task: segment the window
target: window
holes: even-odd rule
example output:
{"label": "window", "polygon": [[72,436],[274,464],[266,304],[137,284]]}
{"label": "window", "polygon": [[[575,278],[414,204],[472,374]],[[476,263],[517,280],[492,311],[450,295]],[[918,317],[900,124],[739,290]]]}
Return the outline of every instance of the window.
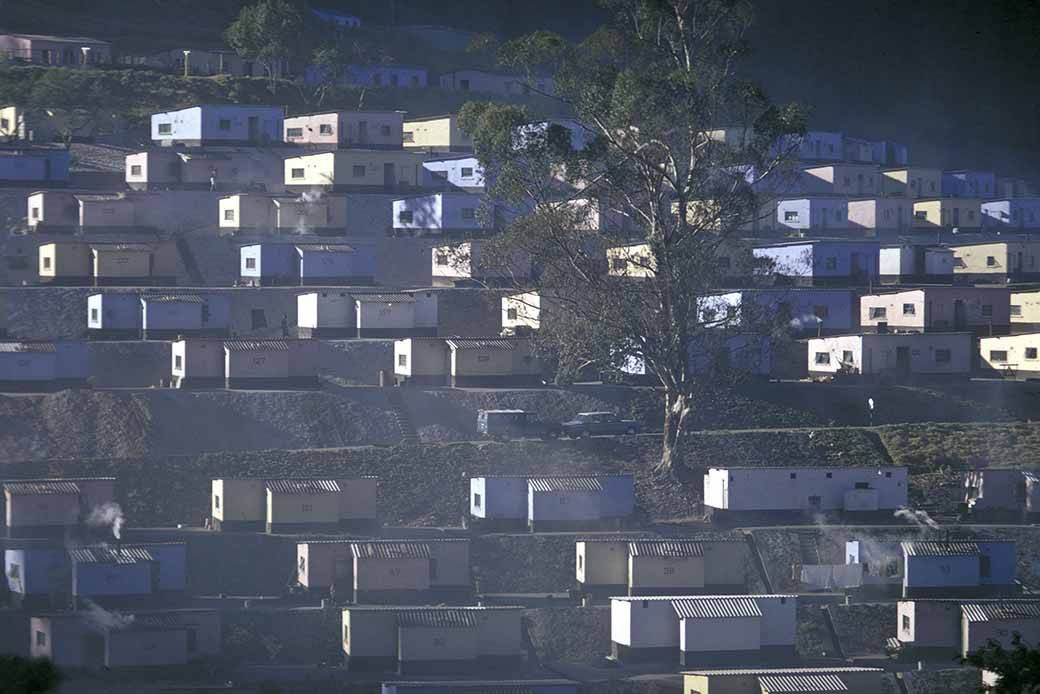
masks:
{"label": "window", "polygon": [[478,509],[482,507],[482,501],[481,494],[477,493],[474,493],[474,497],[473,502],[474,507]]}
{"label": "window", "polygon": [[314,507],[310,504],[301,504],[301,509],[303,513],[312,512]]}
{"label": "window", "polygon": [[829,472],[826,473],[826,478],[828,479],[832,479],[833,477],[833,473]]}
{"label": "window", "polygon": [[142,165],[131,165],[131,176],[142,176]]}
{"label": "window", "polygon": [[902,615],[902,629],[905,631],[909,631],[911,627],[911,621],[909,615]]}
{"label": "window", "polygon": [[792,479],[796,479],[798,474],[793,472],[789,474],[789,478]]}
{"label": "window", "polygon": [[490,360],[490,356],[488,355],[478,355],[477,360],[479,362],[489,362]]}
{"label": "window", "polygon": [[98,321],[99,317],[99,313],[97,308],[91,308],[90,313],[90,321],[94,322]]}
{"label": "window", "polygon": [[11,563],[8,575],[11,579],[16,579],[20,578],[20,564]]}
{"label": "window", "polygon": [[830,354],[826,352],[817,352],[815,355],[815,363],[819,365],[826,365],[830,364]]}
{"label": "window", "polygon": [[987,267],[993,267],[997,265],[996,260],[994,256],[987,256],[986,263]]}
{"label": "window", "polygon": [[852,350],[844,350],[842,354],[842,363],[847,364],[852,364],[854,361],[854,356]]}
{"label": "window", "polygon": [[935,353],[935,363],[949,363],[951,360],[951,351],[948,349],[936,349],[934,355]]}
{"label": "window", "polygon": [[989,578],[991,575],[991,560],[989,556],[985,555],[980,555],[980,576],[983,578]]}
{"label": "window", "polygon": [[843,178],[843,185],[847,187],[851,186],[851,179],[848,175]]}
{"label": "window", "polygon": [[344,625],[343,628],[343,639],[344,643],[350,642],[349,641],[349,625]]}
{"label": "window", "polygon": [[1025,358],[1030,360],[1034,360],[1038,358],[1038,347],[1025,347]]}
{"label": "window", "polygon": [[389,125],[384,125],[380,127],[380,132],[382,136],[390,136],[391,134],[391,129]]}
{"label": "window", "polygon": [[667,566],[663,568],[663,574],[666,575],[674,575],[675,573],[675,567]]}
{"label": "window", "polygon": [[825,259],[825,268],[828,270],[837,270],[837,258],[833,257],[830,257]]}
{"label": "window", "polygon": [[398,357],[398,365],[401,366],[407,366],[407,355],[405,354],[400,354]]}
{"label": "window", "polygon": [[187,653],[195,653],[197,650],[197,631],[194,629],[187,629]]}
{"label": "window", "polygon": [[577,566],[578,570],[582,570],[583,568],[583,556],[578,554],[577,559]]}
{"label": "window", "polygon": [[475,220],[475,208],[461,208],[461,218],[464,220]]}
{"label": "window", "polygon": [[179,370],[183,368],[183,357],[180,355],[175,355],[174,360],[174,368]]}
{"label": "window", "polygon": [[224,220],[229,221],[234,221],[235,217],[235,211],[232,209],[226,209],[224,212]]}
{"label": "window", "polygon": [[46,270],[51,268],[51,258],[49,257],[44,257],[43,260],[43,266]]}
{"label": "window", "polygon": [[927,210],[915,210],[914,214],[914,218],[917,220],[925,221],[928,219]]}
{"label": "window", "polygon": [[1021,306],[1012,304],[1010,307],[1010,316],[1021,316]]}
{"label": "window", "polygon": [[5,118],[0,118],[0,129],[5,131],[10,128],[10,124],[9,119]]}
{"label": "window", "polygon": [[869,315],[870,319],[885,319],[887,316],[887,311],[886,307],[869,307]]}
{"label": "window", "polygon": [[447,253],[438,253],[435,259],[436,265],[441,266],[446,266],[449,264],[448,257]]}
{"label": "window", "polygon": [[305,168],[291,168],[291,177],[294,179],[301,179],[305,177]]}
{"label": "window", "polygon": [[43,647],[47,645],[47,640],[46,633],[39,630],[35,632],[35,642],[37,647]]}
{"label": "window", "polygon": [[319,133],[322,135],[333,135],[333,128],[332,124],[324,123],[319,125]]}
{"label": "window", "polygon": [[993,305],[981,305],[981,315],[985,317],[991,317],[993,314]]}
{"label": "window", "polygon": [[401,210],[398,215],[398,221],[402,223],[412,223],[414,216],[413,211],[409,210]]}
{"label": "window", "polygon": [[172,134],[172,123],[158,123],[158,134]]}
{"label": "window", "polygon": [[406,131],[402,133],[402,138],[403,142],[410,143],[414,142],[414,133],[410,131]]}
{"label": "window", "polygon": [[818,305],[813,307],[813,315],[818,318],[822,320],[827,318],[829,314],[829,307],[825,305]]}
{"label": "window", "polygon": [[303,127],[295,127],[293,128],[287,128],[286,133],[287,137],[303,137]]}
{"label": "window", "polygon": [[31,218],[34,219],[39,219],[39,216],[40,208],[34,206],[31,210]]}
{"label": "window", "polygon": [[902,312],[904,316],[911,316],[916,315],[916,308],[914,304],[910,303],[904,303],[902,307]]}
{"label": "window", "polygon": [[466,90],[467,92],[470,88],[470,80],[466,79],[462,79],[464,80],[460,80],[459,84],[461,90]]}
{"label": "window", "polygon": [[230,119],[219,119],[219,129],[225,131],[229,131],[231,128],[231,123]]}
{"label": "window", "polygon": [[460,178],[473,178],[473,167],[462,167],[460,171]]}
{"label": "window", "polygon": [[218,495],[214,495],[214,507],[215,509],[219,509],[221,508],[220,503],[220,496]]}
{"label": "window", "polygon": [[245,259],[245,267],[248,269],[256,269],[256,258],[249,257]]}
{"label": "window", "polygon": [[885,477],[887,478],[891,478],[892,477],[892,473],[890,471],[886,471],[885,473]]}
{"label": "window", "polygon": [[352,173],[353,177],[358,178],[363,178],[366,173],[366,167],[363,165],[354,165],[352,168]]}
{"label": "window", "polygon": [[989,354],[989,358],[991,362],[1002,362],[1006,363],[1008,359],[1007,351],[1001,350],[991,350]]}
{"label": "window", "polygon": [[516,320],[518,313],[516,308],[508,308],[507,311],[507,320]]}
{"label": "window", "polygon": [[798,221],[799,217],[799,213],[796,211],[792,211],[788,210],[790,211],[785,211],[784,216],[784,222]]}

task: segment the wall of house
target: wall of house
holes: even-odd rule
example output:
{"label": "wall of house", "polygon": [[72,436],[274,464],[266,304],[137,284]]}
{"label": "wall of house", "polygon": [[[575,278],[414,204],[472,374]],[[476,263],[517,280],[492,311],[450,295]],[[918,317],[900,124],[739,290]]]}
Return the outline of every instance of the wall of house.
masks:
{"label": "wall of house", "polygon": [[269,523],[276,524],[296,523],[301,524],[336,524],[339,519],[339,502],[338,495],[332,493],[316,494],[277,494],[267,490],[266,496],[267,502],[267,519]]}
{"label": "wall of house", "polygon": [[78,224],[78,204],[73,194],[66,191],[56,191],[52,190],[37,192],[27,197],[27,209],[26,216],[29,226],[33,228],[42,224],[51,227],[68,227]]}
{"label": "wall of house", "polygon": [[345,541],[297,542],[297,578],[301,585],[310,589],[327,588],[338,578],[353,572],[353,556],[350,541]]}
{"label": "wall of house", "polygon": [[113,668],[126,667],[173,665],[185,664],[188,660],[186,629],[164,627],[151,629],[131,626],[128,630],[110,630],[106,632],[105,666]]}
{"label": "wall of house", "polygon": [[956,171],[942,173],[942,195],[957,197],[987,198],[996,195],[997,181],[994,173],[981,171]]}
{"label": "wall of house", "polygon": [[705,554],[704,559],[704,582],[705,586],[733,585],[744,584],[746,580],[745,568],[748,550],[746,543],[739,541],[703,541]]}
{"label": "wall of house", "polygon": [[359,478],[338,479],[341,491],[339,495],[339,519],[344,520],[373,519],[378,518],[378,494],[379,480],[374,477],[357,477]]}
{"label": "wall of house", "polygon": [[524,650],[522,622],[523,610],[512,608],[490,609],[481,610],[478,621],[478,654],[482,656],[519,656]]}
{"label": "wall of house", "polygon": [[151,275],[152,255],[151,251],[132,249],[121,249],[117,247],[95,247],[92,252],[94,257],[93,270],[94,276],[99,279],[106,278],[112,279],[149,277]]}
{"label": "wall of house", "polygon": [[[527,518],[528,508],[527,498],[528,494],[528,483],[525,477],[478,477],[471,479],[470,503],[471,515],[478,518],[515,520]],[[474,494],[481,494],[481,507],[476,507]]]}
{"label": "wall of house", "polygon": [[479,648],[477,628],[448,628],[410,627],[400,626],[398,630],[398,655],[401,661],[447,661],[476,659]]}
{"label": "wall of house", "polygon": [[1012,648],[1012,636],[1017,633],[1026,644],[1036,644],[1040,638],[1040,620],[1027,618],[998,620],[983,622],[969,622],[966,617],[962,617],[962,626],[961,655],[966,656],[982,647],[992,640],[1007,649]]}
{"label": "wall of house", "polygon": [[634,589],[661,588],[674,588],[673,593],[680,594],[690,589],[703,588],[705,584],[705,557],[657,557],[629,556],[629,567],[628,584]]}
{"label": "wall of house", "polygon": [[651,648],[678,647],[680,642],[679,629],[679,620],[673,608],[671,600],[637,599],[611,599],[611,641],[634,648]]}
{"label": "wall of house", "polygon": [[352,251],[323,251],[297,250],[299,261],[299,275],[303,281],[314,279],[345,278],[372,274],[361,260],[364,251],[359,248]]}
{"label": "wall of house", "polygon": [[79,199],[79,225],[86,228],[97,227],[134,227],[134,202],[126,197],[121,199],[93,200]]}
{"label": "wall of house", "polygon": [[980,564],[978,555],[960,556],[907,556],[903,584],[904,588],[924,588],[928,587],[943,588],[970,587],[980,585]]}
{"label": "wall of house", "polygon": [[[223,343],[219,340],[197,339],[175,341],[171,345],[171,375],[183,378],[190,378],[211,379],[224,377]],[[180,367],[176,366],[180,357]]]}
{"label": "wall of house", "polygon": [[514,357],[513,350],[507,349],[486,348],[476,349],[468,348],[466,349],[451,349],[451,374],[457,377],[464,376],[509,376],[518,374],[514,369]]}
{"label": "wall of house", "polygon": [[430,588],[430,560],[425,558],[404,558],[384,559],[374,558],[354,558],[354,589],[360,591],[393,590],[409,590],[424,591]]}
{"label": "wall of house", "polygon": [[[877,374],[897,367],[897,349],[905,347],[910,350],[909,372],[921,375],[938,375],[967,374],[970,370],[974,347],[971,335],[966,333],[930,334],[891,333],[882,335],[847,336],[814,339],[810,339],[808,346],[808,368],[811,373],[836,373],[842,367],[845,352],[851,352],[852,360],[847,364],[863,374]],[[936,361],[936,350],[949,350],[950,361]],[[829,363],[817,363],[817,353],[829,354]]]}
{"label": "wall of house", "polygon": [[197,330],[203,328],[202,315],[203,304],[188,302],[158,302],[142,299],[142,325],[145,330]]}
{"label": "wall of house", "polygon": [[1027,333],[1018,335],[984,338],[979,339],[979,351],[981,366],[1002,372],[1010,368],[1016,372],[1035,372],[1040,371],[1040,359],[1037,351],[1040,346],[1040,333]]}
{"label": "wall of house", "polygon": [[601,518],[600,501],[600,492],[561,491],[545,492],[534,491],[529,489],[528,498],[528,518],[533,521],[570,521],[574,522],[587,521],[595,521]]}
{"label": "wall of house", "polygon": [[266,379],[289,378],[291,352],[287,350],[256,350],[238,351],[225,348],[225,376],[229,379],[246,379],[253,378]]}
{"label": "wall of house", "polygon": [[[395,341],[394,352],[394,372],[399,375],[406,376],[446,376],[449,372],[449,351],[445,342],[441,340],[410,339]],[[403,354],[406,362],[403,366],[400,358]]]}
{"label": "wall of house", "polygon": [[423,175],[422,186],[435,187],[446,185],[455,188],[484,191],[486,185],[483,168],[476,157],[465,157],[427,161],[423,163]]}
{"label": "wall of house", "polygon": [[123,330],[136,330],[141,328],[142,308],[139,298],[133,294],[98,294],[87,297],[87,326],[92,329]]}
{"label": "wall of house", "polygon": [[[282,138],[283,109],[278,107],[209,106],[201,109],[200,119],[202,140],[212,142],[225,141],[238,142],[251,141],[261,143],[281,142]],[[255,137],[250,137],[249,123],[252,118],[256,119]],[[221,127],[221,121],[230,121],[228,129]]]}
{"label": "wall of house", "polygon": [[298,295],[297,299],[297,325],[304,328],[324,328],[345,329],[355,326],[354,311],[354,300],[346,291],[325,290]]}
{"label": "wall of house", "polygon": [[431,578],[431,585],[435,587],[454,587],[470,585],[470,558],[468,541],[434,541],[430,543],[432,557],[436,564],[436,576]]}
{"label": "wall of house", "polygon": [[392,657],[397,655],[397,623],[395,611],[389,610],[372,610],[344,608],[342,615],[341,637],[344,653],[349,656],[360,657]]}
{"label": "wall of house", "polygon": [[708,653],[718,651],[757,651],[761,646],[762,617],[730,617],[728,618],[702,619],[681,619],[680,624],[680,647],[682,651],[690,653],[703,652]]}
{"label": "wall of house", "polygon": [[[264,506],[266,491],[263,480],[255,479],[217,479],[212,481],[211,512],[213,518],[228,521],[258,522],[264,520],[266,516],[266,510]],[[217,507],[216,497],[220,496],[220,508]]]}
{"label": "wall of house", "polygon": [[628,581],[628,541],[595,541],[576,541],[576,580],[590,585],[622,585]]}
{"label": "wall of house", "polygon": [[441,118],[410,121],[405,121],[403,127],[405,133],[411,133],[411,137],[405,135],[404,148],[419,148],[446,151],[473,147],[472,138],[465,135],[458,126],[457,116],[452,115]]}
{"label": "wall of house", "polygon": [[1040,228],[1040,198],[1013,198],[1004,200],[990,201],[985,201],[981,203],[982,223],[985,228],[1008,229],[1031,229]]}
{"label": "wall of house", "polygon": [[[878,491],[880,509],[895,509],[907,504],[907,474],[905,468],[838,468],[834,469],[814,468],[798,468],[719,469],[711,468],[705,476],[704,502],[708,507],[741,511],[800,510],[815,508],[822,510],[840,510],[844,508],[846,493],[854,488],[856,483],[866,483]],[[820,497],[817,506],[810,504],[809,497]]]}
{"label": "wall of house", "polygon": [[16,528],[26,526],[75,526],[78,522],[80,509],[78,493],[68,494],[27,494],[7,495],[6,512],[6,524],[8,528]]}
{"label": "wall of house", "polygon": [[96,596],[100,597],[115,596],[147,595],[152,592],[151,580],[154,562],[141,561],[131,564],[90,563],[78,562],[72,563],[72,595],[87,597]]}
{"label": "wall of house", "polygon": [[44,382],[56,379],[57,365],[56,353],[10,352],[12,353],[0,353],[0,383],[7,381]]}
{"label": "wall of house", "polygon": [[[63,578],[66,570],[66,555],[64,549],[48,548],[29,548],[27,549],[5,549],[4,554],[4,574],[8,590],[19,595],[59,594],[66,589]],[[9,521],[7,527],[12,527]]]}

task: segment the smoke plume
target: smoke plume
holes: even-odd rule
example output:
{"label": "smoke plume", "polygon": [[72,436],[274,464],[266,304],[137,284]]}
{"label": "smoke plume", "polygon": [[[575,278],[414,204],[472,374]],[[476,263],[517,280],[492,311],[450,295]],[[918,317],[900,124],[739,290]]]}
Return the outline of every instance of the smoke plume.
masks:
{"label": "smoke plume", "polygon": [[80,612],[82,619],[97,630],[118,630],[127,628],[133,623],[135,619],[133,615],[126,615],[116,611],[108,611],[92,601],[85,600],[86,609]]}
{"label": "smoke plume", "polygon": [[295,230],[297,234],[305,234],[309,231],[307,220],[314,206],[320,202],[323,196],[321,191],[304,191],[296,201],[303,204],[303,208],[300,212]]}
{"label": "smoke plume", "polygon": [[941,527],[935,520],[930,517],[928,513],[922,510],[917,510],[906,508],[901,508],[894,512],[894,517],[905,520],[922,530],[927,529],[937,530]]}
{"label": "smoke plume", "polygon": [[119,504],[110,502],[94,508],[87,517],[86,522],[89,527],[111,527],[114,538],[118,540],[121,539],[122,528],[125,522],[125,518]]}

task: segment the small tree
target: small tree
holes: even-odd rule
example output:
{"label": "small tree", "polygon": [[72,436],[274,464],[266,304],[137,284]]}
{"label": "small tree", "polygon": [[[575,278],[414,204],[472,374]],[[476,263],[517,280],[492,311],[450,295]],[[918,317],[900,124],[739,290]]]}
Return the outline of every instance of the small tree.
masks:
{"label": "small tree", "polygon": [[0,694],[41,694],[56,690],[62,679],[60,672],[49,659],[30,659],[12,655],[0,655]]}
{"label": "small tree", "polygon": [[1040,692],[1040,649],[1030,647],[1024,643],[1019,633],[1014,633],[1010,649],[1003,647],[999,642],[991,640],[985,645],[961,660],[962,664],[966,664],[995,673],[999,679],[994,686],[984,686],[980,691],[996,694],[1035,694]]}
{"label": "small tree", "polygon": [[281,65],[292,57],[298,44],[303,26],[303,21],[299,12],[285,0],[261,0],[256,4],[242,8],[238,18],[225,30],[225,38],[230,46],[244,59],[260,62],[268,76],[272,93],[276,88],[276,80],[280,75]]}
{"label": "small tree", "polygon": [[503,255],[522,251],[531,257],[537,272],[517,289],[552,293],[558,314],[551,330],[539,333],[559,358],[560,367],[575,374],[590,366],[603,373],[623,374],[639,364],[664,391],[663,448],[660,471],[676,474],[691,411],[708,404],[718,385],[738,376],[740,336],[748,317],[711,307],[711,296],[738,268],[721,260],[751,258],[739,252],[740,234],[754,225],[763,203],[755,188],[780,170],[786,155],[784,143],[795,145],[804,125],[800,109],[774,107],[758,87],[737,77],[736,69],[752,14],[748,0],[606,0],[616,20],[576,46],[543,31],[502,46],[501,60],[532,78],[534,74],[555,74],[554,96],[574,112],[574,121],[530,126],[531,116],[518,106],[469,102],[462,111],[462,126],[474,136],[476,152],[486,170],[494,206],[511,210],[512,221],[494,243]]}

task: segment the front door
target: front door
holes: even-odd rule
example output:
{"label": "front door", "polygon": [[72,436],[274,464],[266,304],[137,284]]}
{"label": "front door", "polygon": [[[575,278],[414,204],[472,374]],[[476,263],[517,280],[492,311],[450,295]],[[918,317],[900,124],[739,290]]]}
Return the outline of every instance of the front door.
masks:
{"label": "front door", "polygon": [[953,215],[953,226],[959,226],[960,211],[958,207],[954,207],[952,211]]}
{"label": "front door", "polygon": [[966,312],[964,300],[957,299],[954,303],[954,330],[964,330],[966,326]]}
{"label": "front door", "polygon": [[360,121],[358,124],[358,140],[359,144],[367,144],[368,140],[368,126],[367,121]]}
{"label": "front door", "polygon": [[248,117],[248,140],[251,142],[258,140],[258,117],[254,116]]}
{"label": "front door", "polygon": [[911,355],[909,347],[896,347],[896,365],[897,371],[901,374],[909,373],[910,369],[910,359]]}
{"label": "front door", "polygon": [[395,176],[395,168],[393,163],[385,163],[383,169],[384,188],[394,188],[396,183]]}

